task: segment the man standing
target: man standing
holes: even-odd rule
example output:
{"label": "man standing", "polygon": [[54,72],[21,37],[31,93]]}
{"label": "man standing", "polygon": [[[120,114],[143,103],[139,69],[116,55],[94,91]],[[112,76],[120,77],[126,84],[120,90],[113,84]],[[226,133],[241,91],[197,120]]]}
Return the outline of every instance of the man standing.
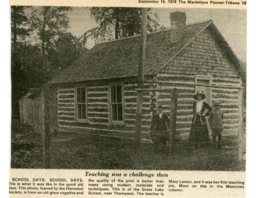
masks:
{"label": "man standing", "polygon": [[168,130],[170,127],[170,121],[167,115],[163,113],[163,109],[161,105],[159,105],[157,109],[158,113],[157,114],[153,116],[151,123],[150,129],[150,133],[154,146],[154,150],[155,152],[159,151],[159,146],[161,150],[167,153],[168,153],[168,146],[169,134]]}

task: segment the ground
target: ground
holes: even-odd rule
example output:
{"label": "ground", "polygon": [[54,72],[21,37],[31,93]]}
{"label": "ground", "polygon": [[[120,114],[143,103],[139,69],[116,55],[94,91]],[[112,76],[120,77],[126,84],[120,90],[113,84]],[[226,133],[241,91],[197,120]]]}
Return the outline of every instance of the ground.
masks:
{"label": "ground", "polygon": [[33,131],[32,127],[28,125],[21,124],[18,122],[13,122],[11,128],[12,126],[11,141],[11,167],[14,168],[42,168],[43,162],[42,138],[41,135]]}
{"label": "ground", "polygon": [[[172,156],[167,156],[162,153],[153,153],[152,144],[148,143],[142,143],[139,152],[135,155],[134,148],[134,141],[120,138],[113,138],[89,134],[65,133],[59,133],[58,136],[51,137],[51,168],[56,169],[133,169],[156,170],[210,170],[215,171],[219,170],[226,171],[245,171],[245,161],[238,162],[238,151],[237,147],[238,143],[237,136],[223,137],[223,149],[214,149],[211,143],[206,144],[201,148],[196,149],[192,147],[187,147],[187,141],[183,140],[176,145],[174,150]],[[12,168],[43,168],[42,141],[40,134],[34,134],[28,126],[25,126],[13,128],[13,131],[17,131],[12,135]]]}
{"label": "ground", "polygon": [[137,154],[135,154],[133,141],[125,139],[104,137],[100,137],[96,135],[84,134],[62,134],[58,137],[52,137],[52,149],[53,153],[52,162],[52,168],[56,168],[95,169],[129,169],[164,170],[214,170],[237,171],[245,170],[245,162],[238,162],[238,153],[236,137],[223,138],[223,149],[213,149],[212,144],[205,144],[202,148],[196,149],[192,147],[188,147],[186,141],[183,141],[176,145],[172,156],[170,157],[160,153],[153,153],[152,144],[147,143],[141,144],[141,148]]}

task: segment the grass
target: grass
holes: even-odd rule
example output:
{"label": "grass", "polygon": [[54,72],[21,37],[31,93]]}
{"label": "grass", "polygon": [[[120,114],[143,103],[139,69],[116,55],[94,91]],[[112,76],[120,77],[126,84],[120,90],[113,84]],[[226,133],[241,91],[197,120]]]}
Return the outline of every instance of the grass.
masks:
{"label": "grass", "polygon": [[[53,136],[51,139],[51,169],[125,169],[148,170],[185,170],[230,171],[245,171],[245,161],[238,161],[238,144],[237,137],[223,137],[223,149],[213,149],[211,142],[206,144],[202,148],[196,149],[187,145],[185,139],[176,145],[171,157],[161,153],[154,153],[151,143],[142,143],[137,155],[134,151],[134,142],[131,140],[88,134],[60,133],[59,136]],[[40,134],[34,132],[31,127],[17,123],[12,124],[12,131],[11,168],[43,168],[43,159],[42,138]]]}
{"label": "grass", "polygon": [[238,153],[236,137],[223,138],[223,149],[213,149],[211,143],[205,144],[202,148],[196,149],[192,147],[188,147],[184,140],[180,144],[175,146],[175,149],[171,157],[161,153],[156,154],[153,152],[152,145],[148,143],[141,144],[139,152],[135,155],[133,141],[125,139],[105,137],[85,134],[62,134],[58,137],[52,137],[52,168],[61,169],[132,169],[155,170],[188,170],[237,171],[245,171],[245,162],[238,162]]}
{"label": "grass", "polygon": [[12,124],[11,145],[11,167],[14,168],[42,168],[43,164],[43,163],[42,140],[41,135],[37,133],[34,132],[31,126],[23,124],[18,123],[14,123]]}

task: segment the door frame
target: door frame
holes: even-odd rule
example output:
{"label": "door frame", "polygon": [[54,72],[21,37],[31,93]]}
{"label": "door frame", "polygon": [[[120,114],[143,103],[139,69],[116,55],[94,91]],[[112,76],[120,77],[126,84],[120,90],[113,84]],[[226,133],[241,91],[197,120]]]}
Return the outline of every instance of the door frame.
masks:
{"label": "door frame", "polygon": [[[201,80],[208,80],[209,82],[209,86],[206,87],[209,87],[209,97],[210,95],[209,101],[209,105],[212,105],[212,88],[211,90],[212,86],[211,88],[212,82],[212,76],[208,75],[196,75],[195,78],[195,84],[200,84],[196,81]],[[200,87],[197,85],[195,85],[195,94],[197,90],[196,91],[196,87]]]}

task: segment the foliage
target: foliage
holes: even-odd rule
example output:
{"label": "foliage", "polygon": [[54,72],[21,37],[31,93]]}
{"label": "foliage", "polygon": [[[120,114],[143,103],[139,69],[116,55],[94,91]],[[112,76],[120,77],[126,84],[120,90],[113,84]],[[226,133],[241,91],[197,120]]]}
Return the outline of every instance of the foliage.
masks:
{"label": "foliage", "polygon": [[15,43],[18,41],[16,40],[24,40],[27,35],[28,37],[29,33],[29,29],[25,27],[27,26],[29,21],[28,22],[28,17],[26,16],[25,11],[26,7],[18,6],[12,6],[11,9],[11,28],[12,36],[11,34],[12,40],[12,42]]}
{"label": "foliage", "polygon": [[67,16],[67,11],[69,11],[72,9],[69,7],[37,7],[39,8],[33,7],[31,14],[30,21],[31,19],[31,30],[32,30],[38,35],[41,45],[42,54],[44,55],[47,54],[48,50],[53,47],[54,47],[55,42],[59,35],[66,31],[66,30],[69,26],[69,22]]}
{"label": "foliage", "polygon": [[49,50],[48,59],[52,66],[53,71],[54,75],[55,75],[62,70],[70,65],[76,60],[80,57],[80,55],[89,51],[85,48],[83,43],[77,38],[70,33],[63,32],[65,33],[59,33],[58,38],[55,42],[55,47],[50,49]]}
{"label": "foliage", "polygon": [[11,152],[11,167],[14,168],[42,168],[42,164],[43,160],[42,155],[42,145],[41,136],[37,133],[32,130],[31,126],[18,123],[13,123],[12,125]]}
{"label": "foliage", "polygon": [[34,88],[39,87],[46,83],[63,69],[71,64],[85,51],[84,44],[77,38],[67,31],[69,23],[67,13],[72,9],[68,7],[35,7],[13,6],[11,7],[12,33],[12,58],[11,62],[12,86],[12,101],[17,103],[20,98],[25,92],[27,88]]}
{"label": "foliage", "polygon": [[[115,39],[127,37],[137,35],[141,32],[141,24],[142,8],[130,8],[108,7],[92,7],[91,10],[91,14],[97,23],[99,23],[99,28],[93,34],[99,41],[110,40],[112,39],[114,30]],[[148,7],[147,24],[147,31],[152,32],[158,30],[162,28],[157,21],[157,15],[152,12],[152,10]]]}
{"label": "foliage", "polygon": [[[18,100],[23,94],[26,90],[28,88],[38,87],[45,82],[45,80],[47,73],[43,72],[42,71],[43,60],[41,54],[41,49],[36,46],[28,45],[19,43],[17,46],[17,50],[20,52],[16,54],[15,59],[12,60],[12,98],[13,101],[18,101]],[[40,78],[38,78],[38,75],[40,75]]]}
{"label": "foliage", "polygon": [[[67,32],[69,25],[69,19],[67,15],[72,9],[69,7],[37,7],[11,6],[11,13],[12,55],[11,65],[12,85],[12,101],[17,103],[22,95],[24,94],[27,88],[34,88],[39,87],[48,81],[79,58],[81,54],[87,52],[85,46],[88,36],[94,36],[98,41],[112,39],[114,30],[117,38],[122,38],[128,36],[136,35],[140,33],[141,19],[141,9],[133,8],[91,8],[91,14],[99,24],[100,28],[94,28],[84,33],[81,38],[77,38],[69,32]],[[151,32],[161,28],[157,22],[157,16],[152,13],[151,9],[148,9],[148,31]]]}
{"label": "foliage", "polygon": [[21,94],[22,93],[18,90],[22,88],[22,80],[24,76],[22,72],[21,59],[21,54],[20,56],[21,48],[22,43],[29,34],[30,32],[27,26],[29,22],[28,18],[25,13],[25,11],[26,7],[16,6],[12,6],[11,9],[11,39],[12,43],[11,60],[11,67],[12,85],[13,89],[12,90],[12,100],[13,102],[17,102]]}

